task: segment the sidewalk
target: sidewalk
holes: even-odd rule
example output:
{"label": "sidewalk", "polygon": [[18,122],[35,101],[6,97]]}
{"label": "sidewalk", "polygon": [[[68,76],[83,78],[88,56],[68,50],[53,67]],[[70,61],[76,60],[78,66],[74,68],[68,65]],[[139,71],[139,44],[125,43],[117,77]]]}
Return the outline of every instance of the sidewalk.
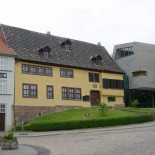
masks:
{"label": "sidewalk", "polygon": [[0,150],[0,155],[37,155],[37,150],[36,150],[32,148],[27,146],[19,145],[19,148],[16,150]]}

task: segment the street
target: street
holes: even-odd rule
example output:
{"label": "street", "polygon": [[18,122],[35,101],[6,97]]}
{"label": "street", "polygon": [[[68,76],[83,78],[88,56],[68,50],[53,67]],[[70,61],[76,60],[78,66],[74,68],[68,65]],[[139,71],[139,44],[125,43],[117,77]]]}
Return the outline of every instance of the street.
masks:
{"label": "street", "polygon": [[50,150],[51,154],[52,155],[154,155],[155,153],[155,122],[153,122],[145,126],[138,126],[132,127],[132,125],[125,128],[119,127],[110,128],[104,129],[98,128],[100,129],[77,130],[79,132],[73,131],[62,132],[60,131],[56,133],[58,134],[51,134],[50,136],[50,132],[47,134],[39,136],[22,136],[18,137],[19,143],[20,144],[24,144],[40,146]]}

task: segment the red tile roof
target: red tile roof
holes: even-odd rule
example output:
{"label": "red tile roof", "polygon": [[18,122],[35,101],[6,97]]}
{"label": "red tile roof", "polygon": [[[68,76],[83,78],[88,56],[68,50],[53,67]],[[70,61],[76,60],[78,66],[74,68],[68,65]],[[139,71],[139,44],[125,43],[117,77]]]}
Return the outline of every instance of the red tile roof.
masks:
{"label": "red tile roof", "polygon": [[0,54],[12,55],[16,55],[15,51],[11,48],[7,47],[7,46],[3,38],[1,36],[0,38]]}

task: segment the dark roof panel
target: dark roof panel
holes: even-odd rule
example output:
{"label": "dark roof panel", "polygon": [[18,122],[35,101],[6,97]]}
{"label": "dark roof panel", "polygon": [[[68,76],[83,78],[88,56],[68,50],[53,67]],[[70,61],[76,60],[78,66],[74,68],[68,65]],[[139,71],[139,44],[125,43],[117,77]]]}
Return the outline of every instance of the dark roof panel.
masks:
{"label": "dark roof panel", "polygon": [[[17,54],[19,59],[20,59],[39,62],[45,62],[50,64],[63,65],[74,67],[78,67],[87,69],[104,70],[108,71],[113,72],[123,73],[123,71],[119,68],[115,62],[111,57],[103,46],[101,46],[85,42],[75,40],[71,39],[54,36],[52,35],[35,32],[23,29],[10,26],[2,25],[3,31],[5,35],[6,40],[9,46],[15,50]],[[51,49],[50,53],[50,57],[46,59],[40,55],[38,51],[42,48],[47,46]],[[95,55],[100,55],[102,58],[101,63],[102,61],[101,66],[96,66],[92,60],[90,58]],[[69,40],[71,43],[71,51],[65,51],[63,45],[59,44],[65,40]]]}

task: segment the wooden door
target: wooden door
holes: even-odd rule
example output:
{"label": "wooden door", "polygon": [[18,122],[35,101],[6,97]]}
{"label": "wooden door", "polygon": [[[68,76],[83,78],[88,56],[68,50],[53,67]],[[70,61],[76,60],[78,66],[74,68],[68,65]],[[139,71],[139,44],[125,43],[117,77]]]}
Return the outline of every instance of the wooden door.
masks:
{"label": "wooden door", "polygon": [[4,131],[5,129],[5,113],[0,113],[0,131]]}
{"label": "wooden door", "polygon": [[98,91],[91,91],[90,93],[91,105],[94,106],[98,106],[100,101],[100,92]]}

